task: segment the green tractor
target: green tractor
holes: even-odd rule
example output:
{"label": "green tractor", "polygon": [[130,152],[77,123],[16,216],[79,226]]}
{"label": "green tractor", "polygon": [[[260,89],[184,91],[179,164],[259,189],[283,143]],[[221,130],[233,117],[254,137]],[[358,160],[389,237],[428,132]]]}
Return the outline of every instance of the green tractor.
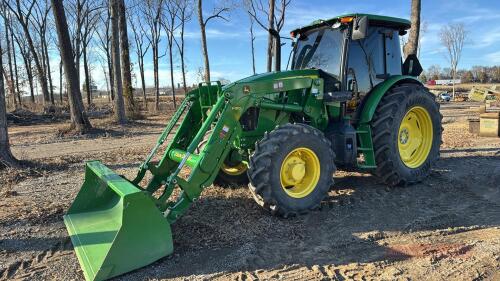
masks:
{"label": "green tractor", "polygon": [[[84,185],[64,218],[86,280],[103,280],[149,264],[173,252],[171,226],[213,181],[223,184],[248,183],[256,202],[273,214],[285,217],[303,214],[316,209],[333,185],[333,175],[337,168],[371,172],[389,186],[412,184],[426,178],[438,158],[442,131],[439,107],[433,96],[417,79],[422,69],[416,56],[412,55],[402,61],[400,38],[410,27],[410,22],[399,18],[362,14],[350,14],[316,22],[291,32],[294,39],[290,70],[256,75],[222,86],[219,82],[203,83],[196,89],[188,93],[159,138],[157,144],[139,168],[137,176],[130,180],[116,174],[98,161],[87,162]],[[160,162],[151,161],[159,153]]]}

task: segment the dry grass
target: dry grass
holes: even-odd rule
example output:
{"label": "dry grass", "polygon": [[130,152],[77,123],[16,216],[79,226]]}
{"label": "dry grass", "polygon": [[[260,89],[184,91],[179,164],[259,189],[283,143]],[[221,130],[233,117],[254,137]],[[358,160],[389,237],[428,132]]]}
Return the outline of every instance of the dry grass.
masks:
{"label": "dry grass", "polygon": [[[500,89],[500,84],[498,83],[494,83],[490,84],[490,83],[485,84],[475,83],[462,83],[464,84],[459,84],[455,85],[455,90],[459,92],[466,92],[470,91],[473,87],[477,87],[490,88],[493,86],[497,86],[498,89]],[[439,91],[452,91],[453,87],[454,86],[440,85],[431,85],[427,86],[430,90]]]}

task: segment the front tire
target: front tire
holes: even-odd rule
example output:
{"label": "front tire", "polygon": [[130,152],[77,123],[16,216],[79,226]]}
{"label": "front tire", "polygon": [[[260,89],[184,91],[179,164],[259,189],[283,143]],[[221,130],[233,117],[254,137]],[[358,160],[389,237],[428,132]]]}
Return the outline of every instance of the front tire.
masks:
{"label": "front tire", "polygon": [[231,151],[230,154],[223,163],[219,172],[217,176],[214,181],[214,183],[220,186],[225,187],[237,187],[243,185],[249,184],[249,181],[247,173],[248,169],[248,165],[244,162],[240,160],[241,161],[231,161],[231,153],[237,153],[237,151]]}
{"label": "front tire", "polygon": [[[246,162],[240,161],[236,161],[232,160],[231,154],[238,152],[236,150],[232,150],[227,157],[223,163],[213,183],[219,186],[224,188],[233,187],[237,187],[248,184],[249,180],[247,174],[248,166]],[[197,153],[200,153],[206,145],[210,136],[211,136],[213,132],[212,130],[208,130],[205,135],[203,139],[199,144],[197,149]]]}
{"label": "front tire", "polygon": [[442,134],[441,120],[442,116],[439,111],[439,105],[435,100],[433,95],[422,85],[412,84],[402,84],[394,87],[386,93],[378,105],[372,121],[372,132],[377,168],[374,174],[382,179],[384,183],[391,186],[411,184],[420,181],[429,175],[432,166],[438,160]]}
{"label": "front tire", "polygon": [[319,207],[321,201],[327,194],[333,183],[333,175],[335,171],[334,154],[330,143],[318,129],[304,124],[286,124],[265,135],[256,145],[255,153],[250,157],[248,174],[250,179],[249,187],[257,203],[262,206],[273,214],[285,217],[293,216],[306,213]]}

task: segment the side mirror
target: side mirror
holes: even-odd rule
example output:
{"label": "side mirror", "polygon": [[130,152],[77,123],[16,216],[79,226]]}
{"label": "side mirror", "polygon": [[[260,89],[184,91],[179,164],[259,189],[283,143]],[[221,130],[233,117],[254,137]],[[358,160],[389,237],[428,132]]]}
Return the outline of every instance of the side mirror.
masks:
{"label": "side mirror", "polygon": [[369,22],[367,17],[365,16],[361,16],[363,17],[357,17],[354,22],[353,27],[352,36],[352,40],[357,40],[364,39],[367,35],[368,28],[368,24]]}
{"label": "side mirror", "polygon": [[402,69],[402,74],[404,75],[408,75],[412,76],[417,77],[422,73],[423,69],[419,61],[417,55],[413,54],[408,55],[408,56],[403,64]]}

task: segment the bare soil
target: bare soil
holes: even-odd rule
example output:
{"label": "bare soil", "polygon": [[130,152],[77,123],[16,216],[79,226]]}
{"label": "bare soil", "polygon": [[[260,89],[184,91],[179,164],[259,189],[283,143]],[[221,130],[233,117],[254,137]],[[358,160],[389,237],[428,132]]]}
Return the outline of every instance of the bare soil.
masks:
{"label": "bare soil", "polygon": [[[428,179],[421,183],[407,187],[389,188],[369,174],[339,171],[335,176],[335,183],[320,210],[293,219],[282,219],[269,215],[255,203],[246,187],[227,189],[215,186],[206,189],[202,197],[173,227],[175,253],[143,268],[122,276],[116,280],[227,280],[278,280],[486,280],[500,280],[500,138],[480,138],[469,133],[466,118],[475,113],[469,109],[472,103],[450,103],[443,106],[444,134],[440,160]],[[9,127],[13,152],[19,159],[29,161],[27,169],[0,171],[0,279],[37,280],[82,280],[83,276],[61,218],[76,195],[83,181],[84,161],[98,159],[119,173],[131,178],[167,121],[167,116],[152,116],[121,128],[105,118],[91,120],[97,129],[85,136],[62,136],[58,133],[65,125],[64,120],[17,125]]]}

